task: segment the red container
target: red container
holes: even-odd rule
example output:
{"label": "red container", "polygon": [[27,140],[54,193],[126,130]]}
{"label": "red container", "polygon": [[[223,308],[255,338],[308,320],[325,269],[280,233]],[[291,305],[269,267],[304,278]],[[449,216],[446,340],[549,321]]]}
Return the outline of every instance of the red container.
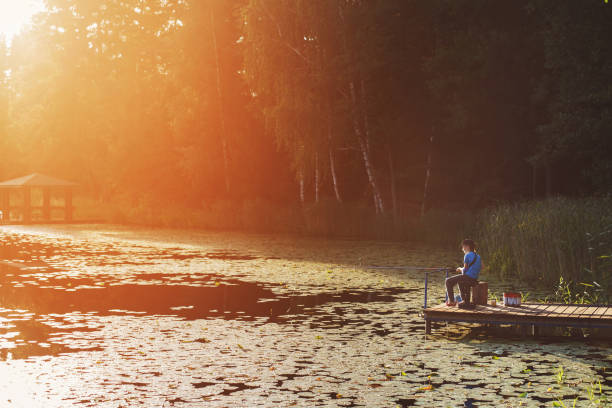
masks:
{"label": "red container", "polygon": [[517,307],[521,305],[521,299],[522,297],[520,293],[508,292],[504,292],[503,295],[503,302],[504,306]]}

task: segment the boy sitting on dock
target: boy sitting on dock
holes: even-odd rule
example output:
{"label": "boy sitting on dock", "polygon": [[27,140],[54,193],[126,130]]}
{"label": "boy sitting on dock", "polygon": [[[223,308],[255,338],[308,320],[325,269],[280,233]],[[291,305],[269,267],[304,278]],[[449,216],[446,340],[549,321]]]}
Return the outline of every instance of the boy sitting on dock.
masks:
{"label": "boy sitting on dock", "polygon": [[475,244],[473,240],[469,239],[464,239],[461,244],[464,254],[464,266],[456,269],[461,274],[447,278],[445,282],[448,297],[446,303],[449,307],[457,305],[454,295],[453,289],[455,285],[459,286],[460,293],[462,301],[458,305],[459,308],[474,308],[470,301],[470,288],[478,283],[478,279],[482,264],[480,256],[475,251]]}

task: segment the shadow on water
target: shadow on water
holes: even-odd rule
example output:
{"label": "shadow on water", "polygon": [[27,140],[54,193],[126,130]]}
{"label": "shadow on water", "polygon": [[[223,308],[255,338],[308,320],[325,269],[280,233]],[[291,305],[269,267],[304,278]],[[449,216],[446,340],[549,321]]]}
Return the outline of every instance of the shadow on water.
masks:
{"label": "shadow on water", "polygon": [[[262,285],[234,280],[228,280],[211,286],[163,285],[129,284],[96,288],[66,290],[34,286],[12,287],[4,283],[0,289],[0,301],[4,309],[23,309],[36,314],[63,314],[73,312],[95,312],[100,315],[136,312],[152,315],[172,315],[190,319],[217,317],[234,320],[252,320],[259,317],[267,317],[270,321],[283,322],[291,315],[300,314],[306,309],[331,302],[365,303],[370,302],[393,302],[398,294],[410,292],[411,290],[400,288],[391,288],[374,291],[348,291],[337,293],[321,293],[313,295],[278,296]],[[83,279],[78,283],[84,286]]]}
{"label": "shadow on water", "polygon": [[[325,328],[341,327],[346,324],[358,322],[370,322],[364,318],[344,319],[342,307],[335,308],[333,316],[317,312],[317,307],[330,303],[343,303],[394,302],[397,296],[413,290],[402,288],[389,288],[373,291],[351,291],[312,294],[278,295],[273,290],[276,285],[241,281],[236,279],[227,279],[220,275],[204,274],[193,276],[181,276],[179,282],[173,274],[144,273],[137,276],[138,283],[117,284],[106,282],[103,275],[93,278],[70,278],[47,266],[44,273],[37,269],[34,278],[30,269],[0,263],[0,338],[9,338],[14,344],[11,354],[13,358],[24,358],[34,355],[53,355],[72,351],[95,350],[95,348],[71,348],[46,342],[59,330],[45,323],[46,317],[50,315],[61,322],[62,316],[79,315],[91,313],[101,316],[134,314],[141,315],[174,316],[189,320],[213,318],[250,321],[261,319],[262,324],[272,322],[280,324],[290,322],[298,316],[314,315],[310,325]],[[96,331],[85,323],[77,324],[71,316],[60,328],[61,332]],[[361,307],[356,315],[365,316],[369,314],[367,309]],[[250,259],[233,253],[232,259]],[[55,272],[46,277],[40,278],[46,272]],[[3,348],[3,358],[8,351]]]}

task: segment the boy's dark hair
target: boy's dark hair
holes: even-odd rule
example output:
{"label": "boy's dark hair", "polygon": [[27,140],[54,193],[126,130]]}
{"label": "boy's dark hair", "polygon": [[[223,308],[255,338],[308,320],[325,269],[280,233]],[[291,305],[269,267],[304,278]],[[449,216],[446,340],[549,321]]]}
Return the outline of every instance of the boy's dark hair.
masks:
{"label": "boy's dark hair", "polygon": [[475,250],[475,244],[473,240],[469,239],[464,239],[462,242],[462,246],[468,246],[472,252],[473,251]]}

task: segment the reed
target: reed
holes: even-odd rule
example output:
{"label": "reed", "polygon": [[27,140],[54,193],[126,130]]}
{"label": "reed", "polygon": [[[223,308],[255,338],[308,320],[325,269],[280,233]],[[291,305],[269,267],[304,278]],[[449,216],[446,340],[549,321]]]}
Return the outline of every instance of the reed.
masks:
{"label": "reed", "polygon": [[608,292],[612,283],[612,199],[604,197],[579,199],[555,198],[504,205],[482,211],[479,216],[478,226],[474,235],[479,238],[481,251],[491,273],[495,274],[502,278],[526,281],[551,288],[558,284],[561,277],[575,284],[594,282]]}

